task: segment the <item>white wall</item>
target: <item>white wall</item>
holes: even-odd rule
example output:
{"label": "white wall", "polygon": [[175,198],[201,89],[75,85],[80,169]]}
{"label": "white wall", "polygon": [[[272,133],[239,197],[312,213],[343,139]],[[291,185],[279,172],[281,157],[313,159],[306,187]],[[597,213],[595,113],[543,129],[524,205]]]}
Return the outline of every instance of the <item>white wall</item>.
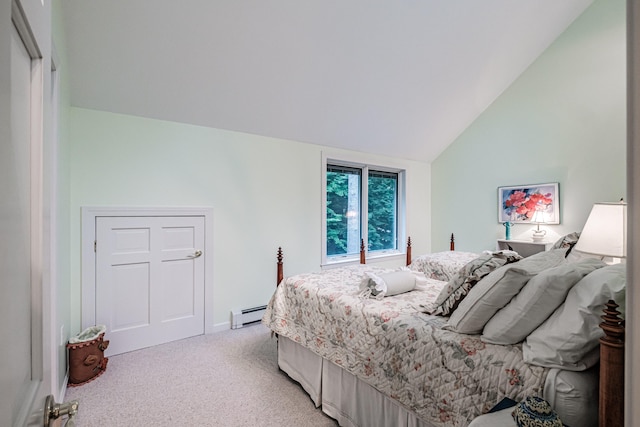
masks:
{"label": "white wall", "polygon": [[283,246],[286,275],[319,269],[321,257],[321,150],[336,156],[342,153],[376,164],[407,168],[408,232],[414,243],[414,253],[427,252],[430,247],[430,165],[422,163],[336,150],[314,145],[235,132],[76,108],[71,108],[71,264],[72,323],[77,330],[80,326],[80,207],[85,206],[212,206],[214,214],[213,272],[214,276],[214,323],[218,326],[228,322],[230,311],[267,303],[275,288],[277,247]]}
{"label": "white wall", "polygon": [[[57,387],[63,389],[67,367],[67,349],[65,344],[71,335],[71,322],[70,261],[69,257],[70,247],[70,168],[69,117],[70,105],[68,83],[68,75],[64,26],[60,3],[60,0],[55,0],[52,4],[52,30],[53,46],[55,50],[57,89],[57,114],[51,150],[48,156],[53,163],[51,173],[50,184],[55,186],[57,194],[53,208],[52,218],[55,222],[55,238],[53,249],[55,267],[56,294],[56,315],[54,329],[57,333],[56,341],[58,358]],[[61,330],[64,336],[59,336]],[[55,157],[51,158],[55,151]]]}
{"label": "white wall", "polygon": [[[598,0],[591,6],[432,164],[433,218],[433,250],[443,249],[446,233],[456,232],[458,249],[476,251],[495,248],[495,239],[504,237],[504,227],[497,221],[497,187],[550,182],[560,182],[561,225],[547,226],[551,240],[566,233],[581,230],[594,202],[616,201],[625,196],[626,98],[625,66],[625,2],[621,0]],[[530,238],[533,225],[515,225],[511,238]]]}

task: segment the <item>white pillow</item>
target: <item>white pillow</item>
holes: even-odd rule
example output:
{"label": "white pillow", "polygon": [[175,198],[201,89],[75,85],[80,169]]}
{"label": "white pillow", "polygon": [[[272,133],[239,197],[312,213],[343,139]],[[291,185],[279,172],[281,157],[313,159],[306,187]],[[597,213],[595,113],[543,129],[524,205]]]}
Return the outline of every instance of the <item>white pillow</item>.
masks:
{"label": "white pillow", "polygon": [[396,271],[394,272],[377,275],[371,272],[366,272],[360,284],[360,295],[366,297],[371,296],[380,299],[386,296],[391,296],[414,290],[416,283],[416,277],[411,271]]}
{"label": "white pillow", "polygon": [[477,334],[481,333],[485,325],[497,311],[504,307],[525,285],[530,278],[542,271],[556,266],[564,262],[567,249],[557,249],[538,253],[511,264],[506,265],[495,270],[481,280],[472,288],[453,313],[448,322],[443,328],[461,333],[472,334]]}
{"label": "white pillow", "polygon": [[466,296],[472,287],[484,277],[496,269],[508,263],[515,262],[523,258],[515,252],[509,251],[500,251],[481,255],[468,263],[460,269],[441,291],[436,300],[432,305],[425,308],[425,313],[447,316],[452,313]]}
{"label": "white pillow", "polygon": [[599,338],[605,334],[599,326],[605,303],[612,298],[620,306],[619,310],[623,313],[625,304],[626,264],[618,264],[597,269],[580,280],[569,292],[564,303],[539,327],[529,335],[523,344],[523,356],[525,362],[541,366],[578,371],[587,369],[597,363],[599,354]]}
{"label": "white pillow", "polygon": [[574,285],[584,277],[593,271],[606,265],[603,261],[596,259],[586,259],[576,263],[564,263],[556,267],[548,269],[531,278],[518,294],[503,308],[496,313],[484,327],[482,340],[489,343],[505,345],[518,343],[523,340],[549,317],[564,301],[567,294]]}

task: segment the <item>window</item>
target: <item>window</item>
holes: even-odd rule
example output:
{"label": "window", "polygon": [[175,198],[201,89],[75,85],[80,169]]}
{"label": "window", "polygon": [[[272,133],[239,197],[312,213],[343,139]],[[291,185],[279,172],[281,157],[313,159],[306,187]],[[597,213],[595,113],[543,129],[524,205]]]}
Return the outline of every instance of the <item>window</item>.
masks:
{"label": "window", "polygon": [[397,201],[398,187],[398,173],[369,170],[368,173],[368,244],[369,251],[373,251],[393,249],[397,249],[397,219],[398,205]]}
{"label": "window", "polygon": [[399,224],[403,223],[400,210],[402,197],[402,185],[403,171],[395,169],[327,160],[325,172],[324,228],[326,232],[324,237],[325,243],[323,263],[329,263],[346,259],[356,259],[359,255],[361,239],[365,242],[365,247],[370,258],[379,255],[398,252],[398,236],[404,234],[399,231]]}
{"label": "window", "polygon": [[326,224],[327,256],[354,254],[359,253],[361,237],[361,220],[362,170],[354,168],[327,165],[326,182]]}

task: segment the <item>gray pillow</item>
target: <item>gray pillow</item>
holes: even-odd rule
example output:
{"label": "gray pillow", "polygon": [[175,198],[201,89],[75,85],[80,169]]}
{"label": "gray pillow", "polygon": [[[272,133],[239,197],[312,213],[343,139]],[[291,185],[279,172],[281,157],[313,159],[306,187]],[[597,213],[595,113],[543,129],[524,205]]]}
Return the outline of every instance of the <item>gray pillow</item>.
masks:
{"label": "gray pillow", "polygon": [[599,326],[605,303],[611,298],[624,310],[625,300],[626,264],[618,264],[597,269],[580,280],[568,293],[564,303],[539,327],[528,336],[523,344],[523,356],[525,362],[546,367],[578,371],[587,369],[597,363],[599,356],[599,338],[605,334]]}
{"label": "gray pillow", "polygon": [[505,264],[517,261],[523,258],[515,252],[511,251],[500,251],[492,253],[483,254],[464,265],[441,291],[436,300],[430,307],[425,307],[425,313],[447,316],[456,309],[458,305],[476,283],[491,272]]}
{"label": "gray pillow", "polygon": [[480,334],[487,322],[502,308],[525,286],[529,279],[542,271],[556,266],[565,261],[566,249],[557,249],[538,253],[514,263],[509,264],[499,268],[485,277],[472,288],[467,296],[453,313],[444,328],[456,332],[470,334]]}
{"label": "gray pillow", "polygon": [[532,278],[508,304],[494,315],[484,327],[482,340],[489,343],[505,345],[518,343],[523,340],[549,317],[564,301],[567,294],[574,285],[584,277],[593,271],[606,265],[603,261],[595,259],[587,259],[576,263],[565,263],[541,272]]}
{"label": "gray pillow", "polygon": [[568,234],[557,240],[551,248],[551,249],[566,248],[568,249],[566,256],[570,253],[573,248],[577,243],[581,232],[574,232],[569,234]]}

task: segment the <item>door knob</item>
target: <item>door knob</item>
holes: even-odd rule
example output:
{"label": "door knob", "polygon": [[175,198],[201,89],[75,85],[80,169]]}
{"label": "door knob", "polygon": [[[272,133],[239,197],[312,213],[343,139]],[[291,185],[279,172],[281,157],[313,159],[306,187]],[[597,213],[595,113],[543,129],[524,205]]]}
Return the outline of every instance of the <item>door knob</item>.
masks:
{"label": "door knob", "polygon": [[65,416],[69,417],[64,427],[75,427],[75,423],[74,418],[77,413],[79,404],[78,400],[74,400],[60,404],[55,402],[54,396],[50,395],[46,397],[43,424],[46,427],[50,427],[53,421],[57,419],[61,416]]}
{"label": "door knob", "polygon": [[188,258],[197,258],[201,256],[202,255],[202,251],[200,250],[196,250],[194,254],[187,255]]}

